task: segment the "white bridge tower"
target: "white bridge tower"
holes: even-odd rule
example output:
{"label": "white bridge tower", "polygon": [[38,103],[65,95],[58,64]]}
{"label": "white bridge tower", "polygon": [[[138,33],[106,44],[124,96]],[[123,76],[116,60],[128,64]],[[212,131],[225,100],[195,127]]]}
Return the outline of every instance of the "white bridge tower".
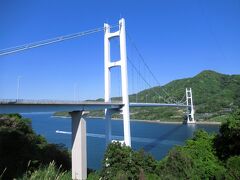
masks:
{"label": "white bridge tower", "polygon": [[194,116],[194,110],[193,101],[192,94],[192,90],[193,89],[189,88],[190,89],[186,88],[186,97],[187,107],[188,105],[187,110],[187,124],[191,124],[196,123]]}
{"label": "white bridge tower", "polygon": [[[119,30],[115,32],[110,32],[110,25],[108,24],[104,24],[105,31],[104,36],[104,63],[105,69],[104,67],[105,75],[105,102],[110,102],[111,100],[111,79],[110,72],[111,74],[111,69],[115,67],[120,67],[121,69],[121,75],[122,97],[122,102],[124,105],[122,109],[123,118],[124,136],[124,141],[126,145],[131,147],[130,123],[129,107],[128,86],[127,64],[126,40],[125,22],[126,21],[122,18],[119,22]],[[115,37],[119,37],[120,41],[120,60],[113,62],[112,62],[110,56],[110,40],[113,38],[117,38]],[[106,129],[106,137],[107,143],[111,141],[111,117],[112,113],[115,113],[111,110],[107,109],[105,109]]]}

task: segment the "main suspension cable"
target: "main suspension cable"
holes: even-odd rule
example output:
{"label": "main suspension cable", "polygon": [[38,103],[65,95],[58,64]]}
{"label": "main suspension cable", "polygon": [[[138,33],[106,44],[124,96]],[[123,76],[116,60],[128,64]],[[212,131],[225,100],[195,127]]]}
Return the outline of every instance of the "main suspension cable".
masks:
{"label": "main suspension cable", "polygon": [[132,45],[136,51],[138,55],[142,61],[143,63],[146,67],[154,79],[157,83],[161,90],[166,94],[169,99],[176,103],[176,102],[166,91],[161,85],[160,83],[154,74],[151,70],[146,62],[143,57],[136,45],[133,41],[128,32],[126,33],[128,38],[130,41]]}
{"label": "main suspension cable", "polygon": [[127,57],[128,61],[132,66],[139,76],[140,78],[141,76],[141,78],[151,89],[155,94],[162,98],[165,102],[169,103],[171,103],[167,100],[156,91],[155,91],[153,87],[152,89],[152,87],[144,77],[138,70],[134,64],[129,57]]}
{"label": "main suspension cable", "polygon": [[[0,56],[8,55],[14,53],[30,49],[39,47],[44,46],[51,44],[68,40],[80,37],[91,34],[103,31],[104,29],[105,31],[105,27],[99,27],[101,28],[89,29],[91,30],[82,31],[77,33],[61,36],[60,36],[53,38],[40,41],[35,42],[22,45],[13,47],[0,50]],[[118,26],[120,25],[113,25],[115,26],[111,26],[108,28],[113,28]]]}

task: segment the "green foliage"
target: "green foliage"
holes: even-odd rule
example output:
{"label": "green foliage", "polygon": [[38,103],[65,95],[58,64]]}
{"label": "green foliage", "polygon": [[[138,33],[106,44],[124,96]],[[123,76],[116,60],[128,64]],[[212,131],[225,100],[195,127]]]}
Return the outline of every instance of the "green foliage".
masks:
{"label": "green foliage", "polygon": [[160,177],[156,174],[145,174],[145,179],[141,179],[144,180],[146,179],[147,180],[160,180]]}
{"label": "green foliage", "polygon": [[52,115],[55,116],[59,116],[70,117],[70,114],[68,112],[62,111],[64,112],[56,112]]}
{"label": "green foliage", "polygon": [[47,142],[43,137],[35,134],[30,126],[31,124],[29,120],[23,118],[19,115],[0,115],[0,162],[0,172],[6,171],[4,173],[2,176],[3,179],[12,179],[20,176],[27,170],[33,170],[42,165],[50,164],[49,163],[54,160],[57,166],[63,165],[62,166],[63,169],[67,170],[71,168],[71,163],[69,154],[66,148],[60,147],[59,145],[49,144]]}
{"label": "green foliage", "polygon": [[220,179],[224,176],[225,171],[226,171],[224,167],[215,155],[215,151],[213,147],[213,140],[214,136],[209,134],[204,131],[200,130],[195,133],[194,138],[187,140],[186,145],[173,148],[165,158],[159,162],[156,173],[161,179],[213,179],[211,178]]}
{"label": "green foliage", "polygon": [[103,168],[101,174],[102,178],[105,179],[111,179],[115,177],[119,179],[138,179],[140,174],[141,170],[147,173],[151,173],[155,171],[156,166],[156,162],[151,156],[146,154],[142,151],[134,152],[130,147],[123,145],[122,146],[120,142],[116,142],[109,144],[105,154],[103,164]]}
{"label": "green foliage", "polygon": [[58,168],[58,170],[54,161],[48,164],[50,165],[43,167],[42,167],[35,171],[31,173],[27,173],[23,176],[22,180],[67,180],[71,179],[71,173],[66,171],[61,171],[61,167]]}
{"label": "green foliage", "polygon": [[132,108],[130,109],[131,115],[131,119],[149,120],[156,120],[173,121],[183,121],[183,119],[184,111],[181,109],[176,110],[176,108],[168,107],[156,107],[154,108]]}
{"label": "green foliage", "polygon": [[[100,176],[104,179],[167,179],[171,180],[186,179],[240,179],[240,170],[239,141],[240,127],[239,129],[240,114],[240,110],[237,110],[220,128],[220,135],[210,134],[202,130],[196,131],[192,139],[187,140],[184,146],[178,146],[172,149],[164,159],[158,162],[151,158],[151,156],[145,156],[143,151],[135,152],[128,147],[124,146],[116,142],[109,145],[105,155],[105,159],[103,163],[103,169]],[[220,161],[217,155],[218,152],[225,155],[222,159],[227,161]],[[220,142],[221,146],[216,147],[216,141]],[[224,151],[218,151],[219,148]],[[227,157],[226,152],[228,152]]]}
{"label": "green foliage", "polygon": [[227,171],[226,179],[232,180],[236,179],[240,179],[240,156],[234,156],[230,157],[227,161],[226,165]]}
{"label": "green foliage", "polygon": [[[147,96],[148,102],[164,102],[163,99],[171,100],[163,91],[163,89],[171,95],[174,99],[181,100],[185,92],[185,88],[190,87],[193,89],[194,103],[198,120],[200,119],[204,120],[208,119],[215,118],[214,120],[218,120],[217,116],[221,116],[230,113],[231,109],[237,107],[235,106],[240,106],[240,75],[226,75],[222,74],[212,71],[207,70],[200,73],[192,78],[181,79],[173,81],[161,87],[158,86],[153,88],[142,91],[137,94],[138,102],[146,102],[146,94]],[[142,108],[140,109],[132,110],[133,115],[132,118],[134,119],[165,120],[183,120],[182,116],[183,112],[179,112],[179,109],[173,108],[158,108],[158,112],[153,108]],[[136,99],[136,94],[130,96],[130,101],[135,103]],[[163,98],[159,101],[159,96],[154,92],[158,92]]]}
{"label": "green foliage", "polygon": [[0,128],[3,129],[8,129],[10,128],[16,130],[25,134],[32,133],[33,133],[33,131],[31,127],[30,128],[31,122],[29,119],[25,119],[20,116],[22,115],[16,114],[10,114],[8,115],[0,115]]}
{"label": "green foliage", "polygon": [[127,174],[126,175],[127,177],[130,176],[131,167],[133,164],[131,159],[132,149],[126,146],[121,146],[121,143],[117,142],[115,142],[110,144],[109,144],[107,149],[105,153],[103,164],[103,169],[101,174],[104,180],[105,179],[111,179],[112,177],[116,177],[120,171],[122,171]]}
{"label": "green foliage", "polygon": [[87,179],[90,180],[99,180],[100,179],[100,175],[99,172],[91,172],[90,174],[89,172]]}
{"label": "green foliage", "polygon": [[217,135],[215,139],[215,145],[217,152],[218,157],[221,159],[225,160],[232,156],[239,155],[240,155],[240,109],[238,109],[228,118],[226,122],[221,125],[220,130],[220,134]]}
{"label": "green foliage", "polygon": [[224,174],[225,170],[216,156],[216,152],[213,146],[214,135],[210,135],[206,132],[202,130],[196,131],[196,132],[192,140],[187,140],[186,145],[182,147],[182,150],[188,154],[191,158],[192,159],[194,164],[195,174],[202,179],[206,179],[214,177],[216,178]]}
{"label": "green foliage", "polygon": [[[105,154],[101,176],[104,179],[170,179],[168,180],[177,179],[222,179],[226,175],[226,170],[222,162],[218,158],[215,151],[213,142],[215,135],[211,135],[204,131],[200,130],[195,133],[193,139],[187,140],[185,146],[178,146],[172,149],[169,153],[163,160],[159,161],[154,160],[151,156],[147,155],[142,151],[135,152],[130,148],[118,142],[110,143]],[[237,161],[232,161],[229,166],[237,167]],[[238,169],[234,168],[232,174],[236,173]]]}
{"label": "green foliage", "polygon": [[156,172],[161,179],[188,179],[192,178],[193,179],[197,179],[194,173],[194,165],[193,161],[189,155],[185,152],[182,150],[178,148],[175,148],[171,150],[166,158],[159,162],[159,164]]}
{"label": "green foliage", "polygon": [[70,156],[68,152],[68,150],[64,145],[60,144],[44,144],[44,145],[40,147],[40,156],[39,160],[41,163],[42,164],[47,164],[52,161],[54,160],[57,166],[63,166],[63,168],[67,170],[71,169],[71,163]]}

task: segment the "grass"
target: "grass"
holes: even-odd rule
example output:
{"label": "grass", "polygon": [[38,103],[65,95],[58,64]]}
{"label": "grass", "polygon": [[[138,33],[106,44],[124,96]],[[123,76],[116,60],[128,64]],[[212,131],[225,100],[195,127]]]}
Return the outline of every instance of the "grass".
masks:
{"label": "grass", "polygon": [[23,180],[67,180],[71,179],[71,172],[69,171],[63,171],[62,172],[61,167],[57,168],[54,161],[48,165],[48,166],[40,168],[41,169],[35,170],[35,171],[31,173],[32,172],[28,172],[20,179]]}

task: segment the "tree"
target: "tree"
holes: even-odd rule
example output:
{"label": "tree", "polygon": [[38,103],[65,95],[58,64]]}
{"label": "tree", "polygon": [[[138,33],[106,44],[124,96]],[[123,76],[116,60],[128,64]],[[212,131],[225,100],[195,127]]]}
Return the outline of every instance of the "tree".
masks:
{"label": "tree", "polygon": [[151,173],[155,171],[156,166],[156,162],[151,156],[147,154],[142,151],[137,152],[132,150],[131,148],[125,145],[123,145],[119,142],[114,142],[109,144],[105,153],[105,154],[103,162],[103,168],[101,173],[101,177],[104,179],[113,179],[113,177],[118,177],[118,179],[139,179],[139,174],[143,175],[143,171],[145,173]]}
{"label": "tree", "polygon": [[215,151],[213,147],[213,143],[214,135],[209,135],[206,131],[200,130],[195,132],[194,137],[191,139],[186,141],[186,145],[182,146],[175,147],[174,149],[170,151],[168,155],[164,160],[160,161],[157,174],[163,179],[209,179],[215,178],[216,179],[220,178],[224,176],[225,168],[221,164],[216,155]]}
{"label": "tree", "polygon": [[197,179],[193,177],[195,176],[194,171],[194,163],[190,156],[184,152],[184,151],[177,147],[175,148],[174,148],[169,152],[167,157],[160,161],[156,172],[159,177],[160,175],[161,179],[191,179],[189,178],[195,179]]}
{"label": "tree", "polygon": [[214,144],[217,151],[217,154],[219,158],[223,160],[227,160],[229,157],[237,155],[240,155],[240,109],[238,109],[228,118],[226,122],[221,125],[220,130],[220,134],[219,134],[216,136]]}
{"label": "tree", "polygon": [[227,172],[226,179],[230,179],[232,180],[236,179],[240,179],[240,156],[233,156],[231,157],[227,160],[226,166],[227,170]]}
{"label": "tree", "polygon": [[219,160],[216,155],[216,152],[213,145],[213,142],[215,135],[209,135],[206,131],[200,130],[199,130],[195,132],[193,139],[189,140],[187,140],[186,145],[182,147],[185,152],[190,155],[194,163],[194,167],[196,175],[197,175],[202,179],[216,178],[220,177],[224,175],[225,169],[224,167]]}
{"label": "tree", "polygon": [[30,125],[30,121],[21,117],[21,116],[16,114],[12,115],[0,115],[0,175],[3,171],[2,179],[12,179],[23,175],[27,169],[32,171],[42,165],[47,165],[54,160],[56,162],[56,166],[62,166],[62,170],[67,170],[71,168],[70,156],[67,150],[64,148],[54,144],[48,144],[46,140],[41,136],[35,134]]}

